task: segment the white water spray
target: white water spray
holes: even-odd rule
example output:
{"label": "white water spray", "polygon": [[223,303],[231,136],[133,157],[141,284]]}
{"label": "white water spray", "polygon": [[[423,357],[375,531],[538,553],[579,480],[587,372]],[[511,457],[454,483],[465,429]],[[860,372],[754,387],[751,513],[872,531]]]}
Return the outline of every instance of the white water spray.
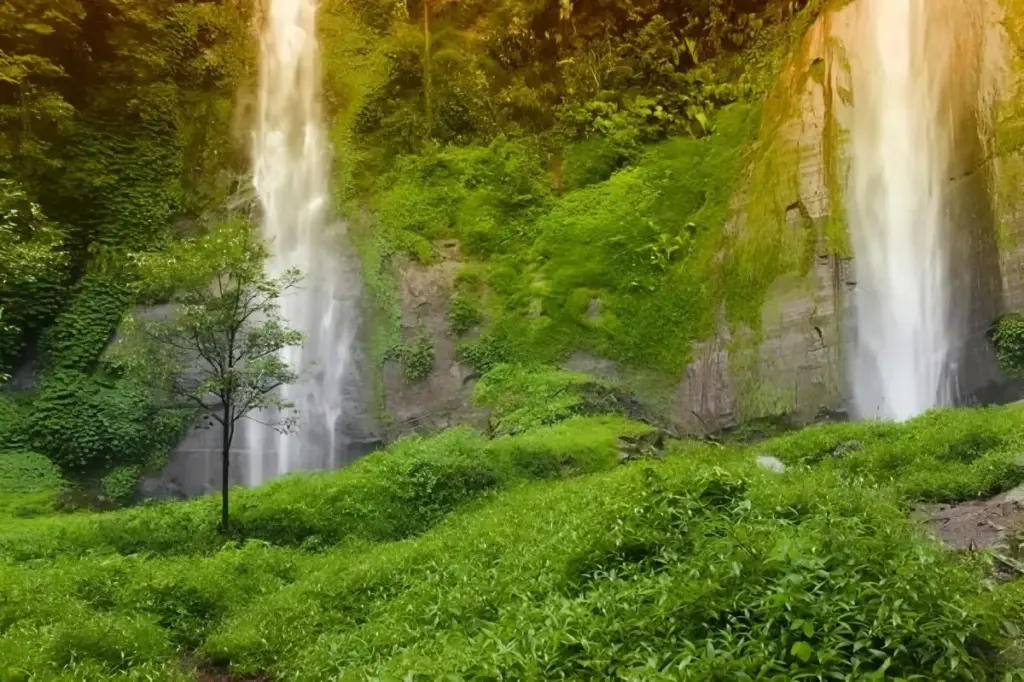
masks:
{"label": "white water spray", "polygon": [[950,401],[949,368],[951,350],[950,231],[944,202],[952,149],[952,124],[945,91],[954,72],[951,66],[954,39],[947,35],[949,15],[942,10],[947,0],[862,0],[859,41],[851,55],[851,75],[855,101],[851,129],[851,165],[849,213],[857,280],[855,299],[857,334],[851,366],[854,407],[858,417],[904,420]]}
{"label": "white water spray", "polygon": [[327,221],[329,149],[322,126],[319,98],[320,80],[316,34],[316,0],[265,0],[257,126],[254,143],[254,182],[263,211],[262,233],[271,242],[272,256],[270,270],[276,274],[295,267],[305,275],[300,290],[285,296],[280,303],[285,320],[306,335],[304,346],[287,350],[285,358],[301,375],[300,383],[284,388],[285,397],[297,405],[299,416],[298,434],[282,435],[258,424],[250,423],[245,434],[247,454],[246,483],[253,485],[293,470],[334,467],[338,456],[337,429],[343,406],[342,387],[350,366],[356,309],[340,248],[341,226],[333,226]]}

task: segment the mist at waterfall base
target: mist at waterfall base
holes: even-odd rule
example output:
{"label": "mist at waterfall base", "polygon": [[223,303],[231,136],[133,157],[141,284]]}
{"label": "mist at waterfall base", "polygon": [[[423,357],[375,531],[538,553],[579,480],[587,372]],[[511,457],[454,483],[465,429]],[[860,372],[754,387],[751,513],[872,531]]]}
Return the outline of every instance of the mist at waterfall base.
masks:
{"label": "mist at waterfall base", "polygon": [[956,399],[952,284],[953,242],[946,197],[954,142],[954,117],[950,110],[950,82],[955,76],[956,32],[967,29],[954,21],[968,0],[862,0],[857,42],[850,54],[850,72],[854,101],[850,134],[850,169],[847,204],[856,275],[854,299],[855,335],[848,370],[855,417],[905,420]]}

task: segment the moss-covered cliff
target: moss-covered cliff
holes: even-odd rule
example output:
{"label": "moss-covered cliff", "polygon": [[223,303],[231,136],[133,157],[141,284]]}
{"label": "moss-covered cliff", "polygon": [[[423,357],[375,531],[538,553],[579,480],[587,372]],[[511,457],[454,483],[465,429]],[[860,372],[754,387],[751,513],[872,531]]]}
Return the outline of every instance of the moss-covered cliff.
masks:
{"label": "moss-covered cliff", "polygon": [[[696,7],[625,1],[613,3],[408,3],[328,3],[322,14],[327,94],[332,108],[338,204],[349,217],[373,301],[374,357],[383,367],[381,405],[409,426],[442,424],[410,401],[446,413],[468,402],[467,381],[500,362],[570,364],[617,375],[684,421],[693,418],[692,386],[679,381],[705,350],[699,343],[731,329],[735,354],[756,353],[765,330],[778,322],[762,310],[780,275],[794,273],[781,299],[810,286],[819,238],[798,198],[800,148],[780,132],[795,114],[791,92],[812,76],[810,65],[788,68],[782,88],[779,75],[825,3],[717,2]],[[728,389],[753,396],[725,414],[707,413],[714,420],[792,409],[794,396],[777,396],[755,376],[751,390]],[[425,341],[436,349],[433,371],[410,372],[388,367],[390,360],[417,357],[411,346]]]}
{"label": "moss-covered cliff", "polygon": [[[843,1],[716,0],[691,6],[659,0],[565,1],[324,0],[320,8],[324,95],[335,158],[332,189],[362,266],[377,412],[392,434],[487,419],[472,401],[474,382],[498,363],[557,366],[619,380],[678,428],[714,431],[746,419],[784,414],[806,420],[844,400],[844,307],[853,283],[844,211],[845,115],[852,101],[845,50],[857,4]],[[1,136],[6,152],[2,174],[23,211],[39,215],[19,228],[18,243],[58,258],[46,277],[23,276],[0,283],[0,372],[13,372],[21,394],[0,396],[0,434],[8,443],[52,454],[89,452],[85,462],[143,461],[156,447],[145,427],[159,414],[99,358],[130,298],[128,251],[155,248],[226,207],[247,205],[246,127],[255,61],[253,8],[247,3],[175,3],[165,15],[146,2],[66,3],[58,10],[6,9],[0,20],[4,81]],[[999,220],[1003,295],[972,272],[996,272],[985,240],[971,240],[972,265],[963,277],[976,313],[967,326],[1024,305],[1024,270],[1016,264],[1016,172],[1017,68],[1013,62],[991,154],[980,137],[965,159],[996,159],[982,173],[964,173],[962,212],[964,224]],[[1020,10],[1009,0],[987,20],[1015,50]],[[82,434],[80,442],[64,443],[62,433]]]}

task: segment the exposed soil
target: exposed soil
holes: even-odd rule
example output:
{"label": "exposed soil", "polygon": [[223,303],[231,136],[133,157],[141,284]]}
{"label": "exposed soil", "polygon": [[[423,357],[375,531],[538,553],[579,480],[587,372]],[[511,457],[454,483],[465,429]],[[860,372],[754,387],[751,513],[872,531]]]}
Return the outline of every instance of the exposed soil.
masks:
{"label": "exposed soil", "polygon": [[196,682],[273,682],[274,678],[265,673],[253,674],[231,673],[208,666],[201,660],[192,656],[186,656],[181,662],[183,670],[196,673]]}
{"label": "exposed soil", "polygon": [[984,550],[1003,546],[1020,530],[1024,529],[1024,485],[1013,490],[988,500],[972,501],[957,504],[923,505],[916,508],[916,517],[925,521],[926,525],[935,532],[941,540],[955,550]]}

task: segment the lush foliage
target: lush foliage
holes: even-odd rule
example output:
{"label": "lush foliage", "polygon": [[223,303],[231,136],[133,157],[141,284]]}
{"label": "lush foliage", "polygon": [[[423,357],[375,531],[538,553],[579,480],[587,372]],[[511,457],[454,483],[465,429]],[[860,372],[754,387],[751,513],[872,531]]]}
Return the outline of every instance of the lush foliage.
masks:
{"label": "lush foliage", "polygon": [[[36,227],[33,235],[22,226],[17,237],[24,244],[64,244],[74,272],[58,268],[33,288],[19,287],[18,311],[38,309],[24,333],[39,333],[70,298],[88,297],[88,293],[67,289],[69,277],[100,266],[101,252],[147,247],[168,239],[175,216],[196,212],[223,198],[230,189],[216,173],[234,162],[227,133],[235,90],[251,59],[245,25],[249,3],[141,2],[62,0],[56,3],[8,2],[0,12],[0,177],[5,178],[0,197],[10,194],[12,186],[38,203],[60,232]],[[18,361],[25,349],[23,345],[5,349],[4,362]],[[118,321],[107,317],[95,356]],[[6,212],[10,207],[8,199],[0,198]]]}
{"label": "lush foliage", "polygon": [[236,220],[217,225],[198,239],[177,242],[164,251],[139,257],[142,297],[166,295],[170,308],[165,315],[128,317],[120,340],[112,352],[112,364],[150,387],[158,401],[165,396],[171,409],[192,410],[196,420],[219,423],[222,432],[223,528],[228,524],[228,478],[229,454],[238,422],[245,418],[258,420],[286,434],[295,425],[294,405],[276,390],[297,380],[298,374],[281,355],[286,348],[302,344],[302,334],[288,327],[279,310],[279,300],[298,285],[302,275],[294,269],[272,278],[264,268],[270,249],[247,222]]}
{"label": "lush foliage", "polygon": [[12,361],[23,353],[27,343],[55,313],[60,303],[59,290],[67,276],[67,255],[61,250],[65,236],[46,219],[38,205],[30,201],[24,191],[11,181],[0,178],[0,370],[10,366]]}
{"label": "lush foliage", "polygon": [[[491,491],[536,478],[554,478],[606,470],[617,464],[618,436],[644,434],[649,427],[613,417],[600,417],[569,422],[516,437],[489,441],[467,429],[455,429],[434,438],[412,438],[398,442],[387,452],[371,455],[342,471],[289,477],[255,490],[236,490],[232,532],[241,538],[260,539],[279,545],[332,544],[356,539],[380,541],[397,540],[427,528],[456,506]],[[145,506],[110,515],[94,515],[5,528],[0,537],[0,554],[21,558],[79,555],[87,552],[132,554],[142,552],[181,554],[212,551],[225,541],[216,531],[215,500],[200,500],[186,504]]]}
{"label": "lush foliage", "polygon": [[588,375],[544,368],[529,369],[516,365],[498,365],[485,374],[474,390],[473,399],[475,403],[491,408],[491,424],[494,432],[502,435],[520,433],[563,420],[574,414],[617,412],[616,395],[613,387]]}
{"label": "lush foliage", "polygon": [[430,338],[426,333],[421,331],[413,340],[408,343],[392,347],[389,352],[388,357],[396,360],[402,364],[406,378],[410,381],[420,381],[428,377],[434,368],[435,358],[435,351]]}
{"label": "lush foliage", "polygon": [[1019,379],[1024,377],[1024,316],[1017,314],[1012,314],[1001,317],[996,323],[991,335],[1000,365],[1003,370],[1008,376]]}
{"label": "lush foliage", "polygon": [[[762,99],[775,84],[785,56],[824,3],[615,1],[598,3],[518,0],[401,3],[334,0],[323,7],[327,96],[333,112],[339,206],[353,218],[377,314],[375,359],[391,358],[400,342],[393,320],[398,316],[396,288],[380,284],[404,253],[421,263],[437,262],[433,242],[455,238],[476,282],[455,292],[449,322],[452,336],[480,326],[483,336],[463,343],[460,356],[482,374],[500,362],[553,363],[580,348],[642,369],[677,373],[690,361],[694,342],[712,334],[723,310],[730,321],[758,327],[765,293],[779,274],[808,268],[809,230],[793,236],[775,188],[796,177],[794,151],[775,144],[776,111],[762,118]],[[727,227],[746,193],[750,237]]]}
{"label": "lush foliage", "polygon": [[38,493],[58,489],[63,485],[63,480],[58,468],[47,457],[34,453],[22,452],[0,453],[0,494]]}
{"label": "lush foliage", "polygon": [[850,484],[894,487],[909,499],[919,501],[952,502],[998,494],[1024,482],[1024,461],[1020,457],[1024,443],[1017,421],[1021,415],[1016,409],[990,408],[962,412],[934,411],[917,419],[911,429],[884,423],[862,423],[810,428],[770,442],[761,449],[767,454],[774,454],[788,464],[810,466],[830,473]]}
{"label": "lush foliage", "polygon": [[[178,678],[182,657],[248,674],[300,680],[442,678],[699,680],[716,679],[1000,679],[1014,672],[1014,660],[999,656],[1024,622],[1024,595],[1015,582],[994,586],[986,557],[949,553],[905,518],[905,494],[926,486],[902,487],[906,474],[930,475],[934,500],[956,497],[941,469],[954,460],[969,463],[955,474],[980,491],[998,490],[982,460],[1006,457],[1024,440],[1020,406],[996,410],[939,412],[904,425],[857,424],[821,427],[749,448],[676,444],[662,461],[618,466],[617,436],[642,433],[644,427],[613,419],[573,419],[492,442],[462,428],[431,438],[408,439],[339,473],[294,476],[244,494],[245,542],[218,543],[208,500],[65,518],[12,519],[1,533],[6,561],[0,564],[0,657],[11,680],[31,675],[95,679]],[[753,461],[760,452],[772,452],[792,465],[783,476],[759,470]],[[910,447],[914,456],[896,475],[882,455]],[[829,463],[860,461],[860,477],[855,481]]]}
{"label": "lush foliage", "polygon": [[57,495],[65,489],[66,483],[59,469],[44,455],[28,452],[0,452],[0,520],[10,517],[26,517],[41,516],[53,513]]}
{"label": "lush foliage", "polygon": [[165,453],[181,430],[180,415],[162,410],[151,401],[147,387],[134,381],[101,376],[94,377],[80,372],[66,371],[46,376],[25,415],[23,431],[26,440],[37,451],[45,454],[65,470],[77,474],[96,472],[120,463],[144,463],[152,457]]}
{"label": "lush foliage", "polygon": [[139,385],[112,374],[100,359],[124,313],[134,303],[132,286],[136,273],[126,253],[165,245],[178,231],[191,229],[199,216],[218,208],[235,189],[246,160],[232,136],[238,88],[256,63],[248,26],[253,3],[133,0],[4,1],[0,15],[0,376],[17,373],[16,389],[35,393],[12,395],[18,414],[6,409],[7,394],[0,397],[0,450],[28,448],[46,455],[73,473],[158,460],[176,436],[175,417],[143,399]]}

